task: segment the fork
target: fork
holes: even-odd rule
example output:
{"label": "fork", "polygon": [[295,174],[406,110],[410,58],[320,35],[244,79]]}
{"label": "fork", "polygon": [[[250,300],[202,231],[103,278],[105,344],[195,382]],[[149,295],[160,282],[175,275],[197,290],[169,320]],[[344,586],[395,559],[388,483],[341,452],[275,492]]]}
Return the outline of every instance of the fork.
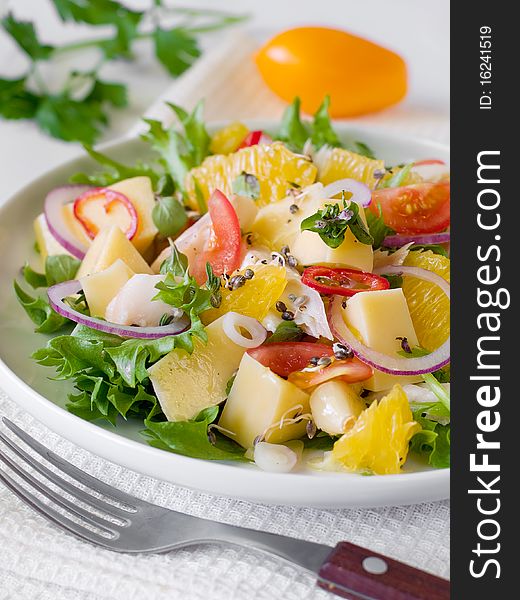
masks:
{"label": "fork", "polygon": [[[198,544],[219,542],[246,547],[273,554],[314,574],[320,586],[345,598],[365,600],[443,600],[449,599],[449,582],[384,556],[346,542],[340,542],[335,547],[296,539],[286,536],[216,522],[156,506],[119,490],[89,475],[63,459],[30,436],[6,417],[1,420],[15,437],[9,436],[0,430],[0,439],[20,460],[14,460],[0,448],[0,458],[13,473],[28,485],[22,485],[4,470],[0,468],[0,480],[25,503],[57,526],[86,541],[109,550],[125,553],[161,553]],[[84,487],[80,487],[36,459],[23,448],[21,441],[43,459]],[[59,492],[34,476],[27,466],[58,488]],[[34,490],[68,513],[69,517],[41,499]]]}

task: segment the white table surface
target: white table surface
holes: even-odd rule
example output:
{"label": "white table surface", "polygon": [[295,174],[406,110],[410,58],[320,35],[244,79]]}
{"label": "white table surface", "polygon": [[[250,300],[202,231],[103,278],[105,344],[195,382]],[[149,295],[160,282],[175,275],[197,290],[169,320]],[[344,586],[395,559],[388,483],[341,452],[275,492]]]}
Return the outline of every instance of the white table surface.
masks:
{"label": "white table surface", "polygon": [[[272,558],[261,558],[250,552],[216,546],[187,550],[163,556],[137,557],[120,556],[88,546],[60,532],[36,515],[0,486],[0,598],[70,600],[183,598],[288,598],[329,598],[327,593],[314,590],[312,579]],[[449,573],[449,502],[381,509],[332,511],[261,506],[203,494],[156,481],[103,461],[52,434],[23,412],[0,389],[0,412],[15,419],[56,451],[93,474],[136,495],[165,506],[226,521],[331,544],[344,538],[446,577]],[[449,141],[449,1],[438,0],[435,4],[424,0],[323,0],[319,2],[288,0],[208,0],[180,3],[200,7],[220,8],[253,15],[246,29],[261,39],[278,30],[295,25],[318,24],[341,27],[373,39],[401,53],[407,60],[410,77],[410,90],[405,102],[393,109],[361,120],[386,127],[401,128],[443,141]],[[80,147],[46,137],[31,122],[0,122],[0,203],[35,176],[81,152]],[[136,125],[140,116],[172,82],[144,50],[135,65],[118,64],[105,67],[103,77],[128,83],[131,103],[127,110],[113,113],[112,122],[102,141],[120,137]],[[60,24],[47,0],[0,0],[0,9],[11,6],[17,16],[36,20],[41,39],[55,44],[89,35],[81,26]],[[23,67],[23,60],[6,36],[0,33],[0,76],[16,76]],[[62,63],[63,72],[75,61],[76,66],[86,66],[91,58],[78,54]],[[204,46],[210,49],[222,42],[222,33],[207,37]],[[279,113],[282,107],[273,96],[270,100],[273,112]],[[140,7],[149,3],[136,0],[128,3]],[[220,113],[208,106],[211,116],[218,119]]]}

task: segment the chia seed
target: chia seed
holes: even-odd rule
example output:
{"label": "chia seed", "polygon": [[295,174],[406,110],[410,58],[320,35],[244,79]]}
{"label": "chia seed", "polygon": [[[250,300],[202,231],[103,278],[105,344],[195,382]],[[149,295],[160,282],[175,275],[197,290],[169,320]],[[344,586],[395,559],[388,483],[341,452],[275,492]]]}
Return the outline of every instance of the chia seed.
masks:
{"label": "chia seed", "polygon": [[313,357],[309,360],[309,364],[312,366],[317,366],[319,361],[320,357]]}
{"label": "chia seed", "polygon": [[289,246],[288,245],[284,245],[281,249],[280,252],[282,255],[287,256],[289,254],[290,250]]}
{"label": "chia seed", "polygon": [[336,359],[341,360],[353,357],[353,353],[351,349],[344,345],[336,342],[333,346],[334,355]]}
{"label": "chia seed", "polygon": [[401,347],[404,352],[408,353],[412,353],[407,337],[397,337],[394,339],[402,341],[401,342]]}
{"label": "chia seed", "polygon": [[232,277],[229,281],[229,285],[231,290],[235,290],[244,285],[246,281],[246,278],[242,275],[237,275]]}
{"label": "chia seed", "polygon": [[287,258],[287,262],[289,266],[293,268],[297,266],[298,263],[295,257],[291,255],[288,255]]}
{"label": "chia seed", "polygon": [[299,211],[299,206],[295,204],[293,204],[289,206],[289,210],[291,214],[294,214]]}
{"label": "chia seed", "polygon": [[287,307],[285,303],[282,301],[277,301],[275,306],[277,311],[281,313],[283,313],[287,311]]}
{"label": "chia seed", "polygon": [[296,299],[297,298],[296,295],[291,293],[291,294],[288,295],[288,299],[292,302],[294,302]]}
{"label": "chia seed", "polygon": [[243,275],[243,278],[244,276],[246,280],[250,280],[251,279],[254,277],[254,272],[253,270],[248,268],[249,269],[246,269]]}
{"label": "chia seed", "polygon": [[306,432],[309,439],[311,439],[316,435],[317,429],[316,425],[315,424],[313,420],[307,422],[306,428]]}
{"label": "chia seed", "polygon": [[332,361],[331,360],[329,357],[325,356],[318,359],[317,366],[320,366],[325,367],[330,365]]}
{"label": "chia seed", "polygon": [[216,437],[215,433],[211,430],[208,430],[207,434],[208,440],[212,445],[215,445],[217,440]]}
{"label": "chia seed", "polygon": [[295,316],[293,312],[289,311],[285,311],[281,314],[281,318],[286,321],[290,321],[294,320]]}

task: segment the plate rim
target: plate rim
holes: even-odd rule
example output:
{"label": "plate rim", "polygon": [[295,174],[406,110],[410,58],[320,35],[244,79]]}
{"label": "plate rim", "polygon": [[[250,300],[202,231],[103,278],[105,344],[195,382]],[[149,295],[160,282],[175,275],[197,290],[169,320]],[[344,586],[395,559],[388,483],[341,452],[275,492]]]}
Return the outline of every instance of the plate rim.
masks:
{"label": "plate rim", "polygon": [[[31,387],[6,364],[0,353],[0,377],[2,387],[11,399],[52,431],[72,443],[105,459],[147,476],[202,492],[270,504],[327,508],[368,507],[403,505],[427,501],[436,501],[449,498],[450,468],[368,477],[345,473],[310,474],[298,472],[286,474],[267,472],[252,468],[240,468],[227,462],[204,460],[167,452],[133,440],[80,418],[62,408]],[[376,126],[335,122],[339,134],[373,134],[383,141],[425,145],[449,155],[449,145],[417,136],[403,135]],[[0,205],[0,214],[33,187],[53,176],[55,172],[72,167],[74,163],[86,159],[85,153],[81,153],[55,166],[24,185]],[[120,147],[135,144],[140,138],[127,136],[98,145],[100,150],[117,152]],[[276,121],[247,119],[245,123],[268,130]],[[206,125],[210,133],[227,122],[216,121]],[[170,460],[173,477],[165,478],[163,470]],[[145,470],[136,463],[144,460],[149,467]],[[326,487],[327,494],[316,492],[316,487]],[[141,455],[140,461],[132,460],[136,455]],[[98,439],[105,443],[100,450]],[[264,490],[259,493],[260,485]]]}

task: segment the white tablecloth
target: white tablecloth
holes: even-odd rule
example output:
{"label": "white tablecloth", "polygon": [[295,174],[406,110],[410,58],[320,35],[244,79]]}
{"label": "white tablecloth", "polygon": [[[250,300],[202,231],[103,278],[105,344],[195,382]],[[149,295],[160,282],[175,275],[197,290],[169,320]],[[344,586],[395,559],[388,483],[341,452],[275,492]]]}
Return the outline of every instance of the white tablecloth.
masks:
{"label": "white tablecloth", "polygon": [[[250,551],[216,545],[151,556],[124,556],[90,546],[55,528],[28,508],[6,489],[0,485],[0,599],[77,600],[140,600],[169,598],[226,600],[328,598],[329,594],[316,588],[312,577],[273,558]],[[449,502],[442,502],[368,510],[325,510],[257,505],[242,501],[208,495],[152,479],[110,463],[58,437],[23,411],[0,390],[0,415],[6,415],[62,456],[93,475],[145,500],[188,513],[331,545],[344,539],[444,577],[449,577]],[[237,49],[237,42],[230,37],[223,46],[209,54],[164,94],[167,99],[190,107],[201,96],[207,97],[207,119],[265,118],[277,117],[284,107],[261,83],[252,66]],[[446,112],[406,105],[361,120],[387,128],[443,141],[448,141],[449,127]],[[167,115],[160,106],[153,106],[148,114],[157,118]],[[252,42],[241,41],[240,47],[244,53]]]}

